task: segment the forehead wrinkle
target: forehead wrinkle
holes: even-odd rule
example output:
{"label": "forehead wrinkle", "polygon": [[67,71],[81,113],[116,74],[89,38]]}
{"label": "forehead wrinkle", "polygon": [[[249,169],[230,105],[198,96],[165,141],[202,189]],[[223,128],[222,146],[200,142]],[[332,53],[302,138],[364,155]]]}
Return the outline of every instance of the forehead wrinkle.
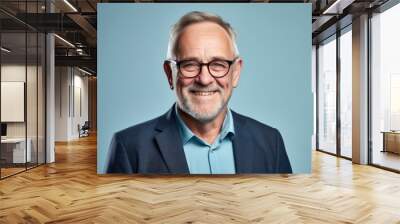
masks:
{"label": "forehead wrinkle", "polygon": [[[234,46],[233,45],[233,41],[227,31],[221,27],[217,24],[212,23],[208,22],[199,23],[190,25],[183,30],[179,38],[179,54],[183,54],[182,50],[186,51],[190,50],[192,54],[192,49],[196,51],[203,51],[200,53],[203,58],[211,56],[225,57],[230,57],[235,54]],[[217,55],[209,55],[209,51],[213,52],[217,51]],[[198,47],[191,47],[199,44],[204,46]],[[183,40],[187,44],[181,44]],[[193,45],[188,48],[187,49],[187,45]],[[184,57],[187,55],[183,55]]]}
{"label": "forehead wrinkle", "polygon": [[178,55],[178,59],[183,60],[187,59],[188,58],[192,58],[205,61],[215,59],[221,59],[230,60],[232,55],[230,54],[233,52],[227,53],[223,50],[223,48],[216,47],[215,44],[209,44],[207,45],[202,47],[188,48],[184,48],[185,52],[180,53],[180,55]]}

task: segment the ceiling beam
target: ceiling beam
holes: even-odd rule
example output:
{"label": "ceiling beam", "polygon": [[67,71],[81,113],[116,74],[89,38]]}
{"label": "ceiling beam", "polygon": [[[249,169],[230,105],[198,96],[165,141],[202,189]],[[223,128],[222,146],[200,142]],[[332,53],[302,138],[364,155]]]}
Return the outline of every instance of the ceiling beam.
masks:
{"label": "ceiling beam", "polygon": [[96,71],[97,65],[97,61],[95,57],[87,56],[55,56],[55,65],[58,66],[76,66],[87,67],[91,69],[92,71]]}
{"label": "ceiling beam", "polygon": [[346,8],[354,2],[356,0],[336,0],[326,8],[323,12],[323,14],[342,14],[345,8]]}
{"label": "ceiling beam", "polygon": [[97,30],[90,24],[86,18],[79,14],[68,14],[67,16],[72,20],[78,25],[82,28],[82,30],[91,38],[87,38],[86,41],[92,46],[96,46],[97,38]]}

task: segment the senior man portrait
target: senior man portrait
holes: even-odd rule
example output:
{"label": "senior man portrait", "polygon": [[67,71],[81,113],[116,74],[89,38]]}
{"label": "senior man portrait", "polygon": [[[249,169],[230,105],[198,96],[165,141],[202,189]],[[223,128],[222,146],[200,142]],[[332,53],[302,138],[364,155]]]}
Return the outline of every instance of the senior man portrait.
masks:
{"label": "senior man portrait", "polygon": [[233,27],[226,21],[218,15],[206,12],[192,11],[182,16],[171,29],[168,47],[167,58],[164,62],[163,67],[168,85],[176,97],[176,101],[166,113],[154,119],[127,128],[115,133],[110,144],[107,159],[106,173],[163,173],[186,174],[230,174],[253,173],[293,173],[281,134],[277,129],[240,114],[229,108],[229,102],[235,88],[239,85],[241,72],[243,65],[243,60],[240,56]]}

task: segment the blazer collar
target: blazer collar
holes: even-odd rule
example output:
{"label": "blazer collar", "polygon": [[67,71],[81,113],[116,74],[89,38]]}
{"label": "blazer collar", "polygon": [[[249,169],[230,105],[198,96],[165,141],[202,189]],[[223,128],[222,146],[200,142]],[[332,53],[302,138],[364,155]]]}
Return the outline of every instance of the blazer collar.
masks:
{"label": "blazer collar", "polygon": [[[164,114],[158,122],[155,129],[160,132],[155,135],[155,139],[170,172],[171,173],[185,173],[189,174],[189,169],[187,165],[186,158],[184,153],[183,146],[176,120],[175,103],[168,112]],[[252,173],[252,160],[253,156],[258,156],[257,151],[252,144],[250,134],[246,130],[246,118],[231,110],[235,134],[233,137],[232,141],[235,163],[236,173]]]}
{"label": "blazer collar", "polygon": [[189,169],[187,165],[186,159],[183,148],[181,139],[179,134],[179,130],[176,124],[175,104],[173,105],[169,111],[163,115],[157,124],[155,129],[160,132],[155,135],[155,139],[168,168],[170,173],[189,173]]}
{"label": "blazer collar", "polygon": [[235,166],[237,174],[244,173],[251,173],[253,165],[252,161],[254,156],[259,156],[255,147],[253,144],[251,135],[246,128],[246,118],[240,115],[233,111],[232,112],[233,121],[234,119],[235,135],[233,136],[232,143],[234,152]]}

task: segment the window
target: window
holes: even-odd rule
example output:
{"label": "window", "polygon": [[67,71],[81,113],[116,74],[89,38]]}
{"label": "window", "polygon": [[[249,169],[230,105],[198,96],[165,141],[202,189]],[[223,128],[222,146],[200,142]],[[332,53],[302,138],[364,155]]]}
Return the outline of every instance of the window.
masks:
{"label": "window", "polygon": [[[1,115],[2,138],[0,146],[0,178],[4,178],[11,175],[18,173],[45,163],[45,60],[46,56],[45,47],[45,34],[16,20],[11,16],[0,11],[1,20],[5,20],[0,25],[0,38],[1,54],[0,61],[1,103],[0,107]],[[18,8],[14,7],[20,15],[27,13],[43,13],[41,6],[45,1],[23,2],[18,2]],[[1,2],[0,6],[15,5],[13,2]]]}
{"label": "window", "polygon": [[318,49],[318,111],[318,149],[332,153],[336,153],[336,83],[336,36],[333,36],[319,46]]}
{"label": "window", "polygon": [[397,170],[400,170],[400,65],[399,61],[400,55],[400,35],[398,29],[400,22],[400,6],[399,4],[379,14],[375,14],[371,19],[371,48],[372,69],[371,74],[371,128],[372,152],[371,156],[373,164]]}
{"label": "window", "polygon": [[349,26],[343,30],[342,30],[340,38],[340,145],[340,154],[345,157],[352,158],[352,37],[351,26]]}

